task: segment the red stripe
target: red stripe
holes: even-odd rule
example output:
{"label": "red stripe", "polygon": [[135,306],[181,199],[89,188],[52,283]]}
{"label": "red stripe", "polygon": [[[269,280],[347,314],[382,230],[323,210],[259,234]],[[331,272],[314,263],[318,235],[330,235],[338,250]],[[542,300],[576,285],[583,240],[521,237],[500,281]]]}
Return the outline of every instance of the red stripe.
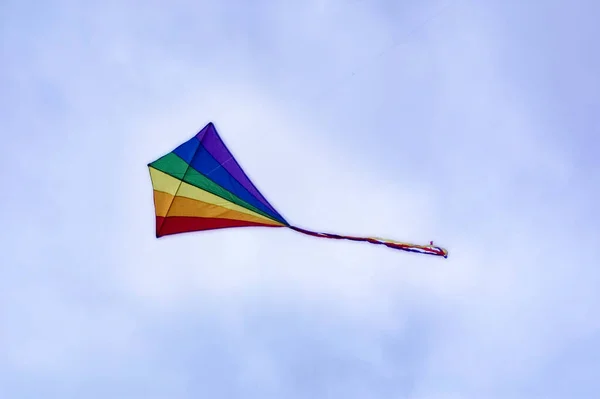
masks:
{"label": "red stripe", "polygon": [[182,217],[179,216],[163,217],[156,216],[156,236],[160,237],[168,235],[198,231],[237,227],[283,227],[247,221],[217,218]]}

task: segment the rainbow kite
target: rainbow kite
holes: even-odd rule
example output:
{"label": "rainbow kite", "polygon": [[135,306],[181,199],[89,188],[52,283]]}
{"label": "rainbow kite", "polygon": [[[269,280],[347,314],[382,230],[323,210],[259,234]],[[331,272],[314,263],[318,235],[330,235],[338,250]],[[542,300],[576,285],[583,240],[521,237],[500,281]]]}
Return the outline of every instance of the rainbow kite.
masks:
{"label": "rainbow kite", "polygon": [[301,233],[316,237],[351,240],[383,245],[393,249],[445,257],[449,254],[445,249],[432,245],[416,245],[372,237],[356,237],[314,232],[290,225],[256,188],[230,153],[211,122],[207,125],[195,136],[172,151],[148,165],[154,192],[154,202],[156,218],[156,237],[190,232],[235,227],[261,226],[266,227],[286,227]]}

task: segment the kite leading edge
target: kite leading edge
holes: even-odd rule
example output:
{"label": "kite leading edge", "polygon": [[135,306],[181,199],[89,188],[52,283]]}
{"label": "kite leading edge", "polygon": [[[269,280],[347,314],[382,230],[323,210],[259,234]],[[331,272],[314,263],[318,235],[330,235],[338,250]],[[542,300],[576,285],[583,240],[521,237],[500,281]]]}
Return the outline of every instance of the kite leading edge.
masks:
{"label": "kite leading edge", "polygon": [[274,208],[258,190],[250,180],[227,148],[217,132],[211,121],[196,135],[171,152],[148,164],[153,188],[156,219],[156,237],[182,233],[225,228],[258,226],[267,227],[286,227],[298,232],[315,237],[367,242],[405,251],[444,257],[448,256],[447,250],[433,245],[418,245],[371,237],[357,237],[309,231],[289,224]]}

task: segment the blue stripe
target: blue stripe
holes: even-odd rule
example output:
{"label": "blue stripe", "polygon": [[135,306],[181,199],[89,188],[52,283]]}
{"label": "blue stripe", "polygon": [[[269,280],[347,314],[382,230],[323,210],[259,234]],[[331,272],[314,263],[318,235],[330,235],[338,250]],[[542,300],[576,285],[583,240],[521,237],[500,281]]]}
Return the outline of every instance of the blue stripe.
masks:
{"label": "blue stripe", "polygon": [[195,154],[200,146],[200,141],[195,137],[182,144],[172,151],[174,153],[182,159],[189,165],[191,162]]}
{"label": "blue stripe", "polygon": [[207,150],[203,147],[198,139],[194,137],[190,140],[176,148],[173,152],[189,164],[195,170],[234,195],[261,210],[272,217],[274,219],[285,223],[282,217],[274,212],[255,197],[235,179],[230,175],[228,171],[219,164]]}

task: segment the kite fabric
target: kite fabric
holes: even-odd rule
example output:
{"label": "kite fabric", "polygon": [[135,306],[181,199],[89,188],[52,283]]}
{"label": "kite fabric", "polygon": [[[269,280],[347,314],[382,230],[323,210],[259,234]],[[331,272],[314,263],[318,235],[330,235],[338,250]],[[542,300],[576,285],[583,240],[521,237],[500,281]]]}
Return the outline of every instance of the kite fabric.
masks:
{"label": "kite fabric", "polygon": [[216,131],[214,124],[210,122],[196,135],[171,152],[148,164],[153,189],[156,221],[156,237],[199,231],[237,227],[249,227],[254,226],[288,228],[304,234],[316,237],[367,242],[405,251],[447,257],[448,253],[445,249],[432,245],[417,245],[373,237],[357,237],[315,232],[290,225],[257,189],[234,158]]}

